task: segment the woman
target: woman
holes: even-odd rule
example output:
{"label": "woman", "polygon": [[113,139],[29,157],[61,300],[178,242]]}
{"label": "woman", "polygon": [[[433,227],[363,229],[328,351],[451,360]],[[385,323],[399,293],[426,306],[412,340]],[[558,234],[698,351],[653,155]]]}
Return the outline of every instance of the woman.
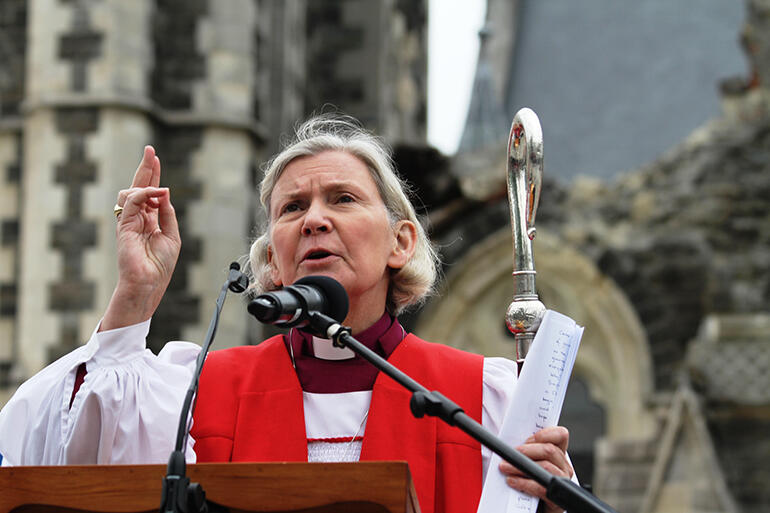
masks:
{"label": "woman", "polygon": [[[260,189],[267,227],[250,249],[250,264],[258,291],[275,289],[312,274],[330,275],[344,286],[351,302],[345,323],[357,338],[431,389],[438,389],[463,406],[467,413],[495,432],[502,421],[516,376],[514,363],[503,359],[489,359],[423,341],[403,330],[396,317],[405,308],[420,302],[433,289],[437,258],[394,171],[385,145],[346,118],[317,116],[299,127],[295,140],[269,163]],[[258,345],[214,352],[208,357],[201,383],[188,457],[189,461],[354,461],[360,459],[406,459],[410,465],[423,512],[475,510],[489,456],[474,440],[434,419],[412,419],[408,409],[409,394],[361,359],[327,341],[293,330],[286,336],[276,336]],[[116,207],[119,279],[104,317],[89,343],[57,361],[22,386],[0,415],[0,450],[7,464],[48,464],[165,462],[173,444],[174,426],[198,347],[188,343],[169,343],[156,359],[143,349],[149,322],[168,285],[181,244],[169,190],[160,187],[160,160],[147,146],[131,187],[119,193]],[[519,449],[551,472],[569,477],[573,473],[566,456],[568,434],[565,428],[550,428],[537,433]],[[501,467],[511,487],[543,498],[544,490],[505,463]],[[8,440],[22,438],[20,446],[8,447]]]}

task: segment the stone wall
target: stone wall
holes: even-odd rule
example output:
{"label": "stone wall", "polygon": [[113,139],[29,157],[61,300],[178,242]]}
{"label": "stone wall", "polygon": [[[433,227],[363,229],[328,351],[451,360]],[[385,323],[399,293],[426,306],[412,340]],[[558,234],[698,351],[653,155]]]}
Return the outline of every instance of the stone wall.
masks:
{"label": "stone wall", "polygon": [[770,238],[768,198],[770,194],[770,124],[738,125],[725,121],[710,125],[655,164],[612,185],[586,184],[572,189],[564,207],[575,214],[567,218],[562,230],[568,240],[594,257],[600,269],[619,283],[634,304],[648,332],[655,360],[657,387],[663,389],[672,387],[677,370],[681,367],[688,342],[694,338],[706,313],[765,311],[770,297],[770,256],[767,243]]}
{"label": "stone wall", "polygon": [[425,2],[365,0],[351,0],[335,1],[323,0],[308,3],[307,18],[307,78],[309,86],[306,90],[305,102],[310,111],[326,104],[336,105],[391,142],[424,143],[427,117],[427,58],[424,50],[427,37],[427,13]]}
{"label": "stone wall", "polygon": [[[309,8],[305,0],[292,0],[284,2],[278,2],[274,0],[259,0],[255,34],[256,40],[256,59],[258,72],[254,81],[254,114],[260,125],[266,140],[266,154],[271,154],[278,150],[280,143],[280,134],[290,132],[295,123],[304,116],[306,109],[305,98],[307,94],[308,67],[312,64],[307,55],[306,26]],[[312,87],[324,87],[330,77],[317,77]],[[311,6],[320,2],[311,2]]]}
{"label": "stone wall", "polygon": [[767,432],[770,428],[770,372],[770,313],[748,313],[710,314],[703,322],[697,336],[688,349],[687,364],[694,388],[698,391],[706,407],[705,419],[711,431],[728,486],[745,511],[765,510],[770,502],[770,492],[766,485],[770,480],[770,470],[766,463],[770,448]]}

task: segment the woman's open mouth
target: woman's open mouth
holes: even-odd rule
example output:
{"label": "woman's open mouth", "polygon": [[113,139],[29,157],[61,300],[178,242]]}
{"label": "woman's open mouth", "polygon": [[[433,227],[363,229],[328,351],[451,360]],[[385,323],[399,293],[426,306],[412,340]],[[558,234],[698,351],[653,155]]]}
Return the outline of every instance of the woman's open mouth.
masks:
{"label": "woman's open mouth", "polygon": [[333,258],[337,256],[329,251],[318,249],[320,250],[313,250],[307,253],[303,259],[303,263],[311,265],[316,264],[321,264],[326,263]]}
{"label": "woman's open mouth", "polygon": [[304,258],[307,260],[317,260],[322,259],[326,257],[331,256],[331,253],[327,251],[313,251]]}

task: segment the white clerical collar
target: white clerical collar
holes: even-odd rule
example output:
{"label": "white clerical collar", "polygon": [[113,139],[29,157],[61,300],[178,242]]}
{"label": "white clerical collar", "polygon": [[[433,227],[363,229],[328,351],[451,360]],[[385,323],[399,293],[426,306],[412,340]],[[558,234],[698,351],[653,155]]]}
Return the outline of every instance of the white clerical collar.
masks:
{"label": "white clerical collar", "polygon": [[350,349],[346,347],[335,347],[332,340],[313,336],[312,341],[313,356],[320,359],[329,360],[347,360],[355,357],[355,353]]}

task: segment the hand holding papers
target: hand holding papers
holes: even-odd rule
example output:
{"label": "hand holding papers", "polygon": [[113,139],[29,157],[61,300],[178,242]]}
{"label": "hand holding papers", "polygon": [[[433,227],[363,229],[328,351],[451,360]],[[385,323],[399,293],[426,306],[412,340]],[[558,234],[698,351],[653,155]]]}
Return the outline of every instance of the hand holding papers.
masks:
{"label": "hand holding papers", "polygon": [[[513,446],[520,445],[535,432],[557,424],[561,411],[567,387],[583,331],[572,319],[549,309],[543,319],[535,338],[516,386],[511,405],[498,437]],[[479,513],[535,513],[539,499],[511,489],[505,482],[505,478],[497,469],[501,461],[500,456],[492,455],[478,510]]]}

